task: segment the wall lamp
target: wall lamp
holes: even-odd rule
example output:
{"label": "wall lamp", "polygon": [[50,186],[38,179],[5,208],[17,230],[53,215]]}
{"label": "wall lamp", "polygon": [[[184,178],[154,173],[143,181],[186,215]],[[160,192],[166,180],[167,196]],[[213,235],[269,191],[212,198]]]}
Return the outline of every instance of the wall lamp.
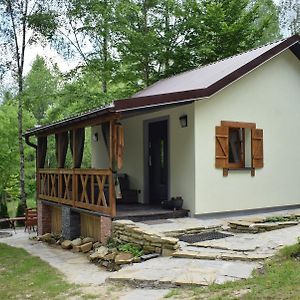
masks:
{"label": "wall lamp", "polygon": [[187,115],[181,115],[179,118],[180,124],[182,128],[189,126],[188,125]]}

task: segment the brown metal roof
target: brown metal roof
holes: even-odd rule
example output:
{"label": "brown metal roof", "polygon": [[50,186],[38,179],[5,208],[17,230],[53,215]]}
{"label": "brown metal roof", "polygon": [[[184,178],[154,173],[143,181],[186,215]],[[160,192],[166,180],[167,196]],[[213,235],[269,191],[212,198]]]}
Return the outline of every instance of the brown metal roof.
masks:
{"label": "brown metal roof", "polygon": [[132,98],[114,101],[111,106],[97,109],[80,114],[57,122],[53,124],[43,126],[29,130],[24,134],[27,136],[38,134],[47,134],[47,132],[52,132],[59,128],[66,127],[77,124],[91,118],[98,118],[104,115],[119,112],[123,112],[131,110],[142,110],[151,107],[191,102],[205,97],[209,97],[228,85],[285,50],[290,49],[300,60],[300,39],[299,35],[295,35],[286,39],[239,54],[193,70],[182,73],[167,79],[161,80],[149,87],[136,94]]}
{"label": "brown metal roof", "polygon": [[161,80],[130,98],[130,99],[114,102],[115,108],[121,111],[157,105],[164,105],[176,102],[187,102],[211,96],[215,93],[254,69],[283,51],[289,48],[300,60],[300,38],[298,34],[285,39],[232,57],[190,71],[179,74],[168,79]]}
{"label": "brown metal roof", "polygon": [[281,42],[276,42],[276,43],[267,45],[235,56],[230,57],[196,69],[179,74],[167,79],[161,80],[134,95],[133,98],[165,94],[182,92],[192,90],[206,89],[213,84],[222,79],[251,61],[257,57],[265,53]]}

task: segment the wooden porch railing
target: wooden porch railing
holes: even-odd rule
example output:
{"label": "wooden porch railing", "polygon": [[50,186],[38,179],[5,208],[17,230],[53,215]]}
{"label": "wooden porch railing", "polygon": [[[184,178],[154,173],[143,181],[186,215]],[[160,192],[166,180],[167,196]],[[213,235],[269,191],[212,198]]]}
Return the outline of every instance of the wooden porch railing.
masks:
{"label": "wooden porch railing", "polygon": [[89,210],[103,213],[114,217],[116,213],[114,187],[113,172],[109,169],[38,169],[37,173],[38,193],[39,199],[51,201]]}

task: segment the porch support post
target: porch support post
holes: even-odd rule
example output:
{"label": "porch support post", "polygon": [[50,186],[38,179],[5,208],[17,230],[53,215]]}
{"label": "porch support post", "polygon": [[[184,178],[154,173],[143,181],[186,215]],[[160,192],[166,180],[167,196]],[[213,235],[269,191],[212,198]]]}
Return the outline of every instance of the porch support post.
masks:
{"label": "porch support post", "polygon": [[72,157],[72,170],[73,168],[72,177],[72,193],[73,207],[75,207],[75,201],[79,199],[76,199],[78,187],[77,184],[77,176],[74,171],[76,158],[77,153],[76,136],[76,129],[73,129],[72,136]]}
{"label": "porch support post", "polygon": [[100,242],[105,244],[110,236],[111,236],[112,230],[112,221],[111,217],[101,216],[100,219]]}
{"label": "porch support post", "polygon": [[[112,172],[110,176],[109,177],[109,198],[111,209],[111,217],[115,217],[116,215],[116,208],[115,191],[114,176],[113,172]],[[114,150],[113,152],[114,140],[114,120],[110,120],[109,140],[109,157],[110,163],[109,161],[110,166],[110,170],[113,171],[113,165],[114,158],[113,156]]]}
{"label": "porch support post", "polygon": [[37,200],[37,205],[38,223],[38,235],[42,235],[46,233],[50,233],[51,231],[51,206],[47,205],[44,204],[41,200]]}

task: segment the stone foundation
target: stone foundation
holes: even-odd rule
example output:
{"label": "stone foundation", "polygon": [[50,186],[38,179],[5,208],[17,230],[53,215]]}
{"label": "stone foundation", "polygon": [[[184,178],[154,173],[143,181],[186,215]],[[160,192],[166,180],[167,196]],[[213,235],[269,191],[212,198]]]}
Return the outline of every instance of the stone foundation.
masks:
{"label": "stone foundation", "polygon": [[179,244],[177,238],[163,236],[157,233],[151,232],[145,229],[140,227],[132,221],[128,220],[118,220],[113,222],[113,237],[117,242],[122,243],[129,243],[138,246],[143,249],[144,253],[157,253],[164,256],[169,256],[179,248]]}
{"label": "stone foundation", "polygon": [[45,204],[41,201],[38,200],[37,203],[38,224],[38,235],[43,235],[43,234],[51,232],[51,206]]}
{"label": "stone foundation", "polygon": [[[68,240],[72,240],[79,237],[93,237],[95,241],[98,241],[105,244],[107,240],[111,235],[112,231],[112,221],[110,217],[92,214],[87,211],[76,210],[69,206],[63,205],[57,206],[53,206],[53,204],[42,200],[38,200],[38,235],[40,236],[46,233],[51,233],[59,235],[61,234],[62,238]],[[57,220],[53,219],[53,209],[56,209],[55,216]],[[52,226],[54,222],[56,226]]]}
{"label": "stone foundation", "polygon": [[71,210],[71,207],[66,206],[62,206],[62,235],[64,239],[69,239],[67,240],[73,239],[80,236],[80,214]]}
{"label": "stone foundation", "polygon": [[112,232],[112,221],[110,217],[101,216],[100,219],[100,242],[105,244],[110,236],[111,236]]}

